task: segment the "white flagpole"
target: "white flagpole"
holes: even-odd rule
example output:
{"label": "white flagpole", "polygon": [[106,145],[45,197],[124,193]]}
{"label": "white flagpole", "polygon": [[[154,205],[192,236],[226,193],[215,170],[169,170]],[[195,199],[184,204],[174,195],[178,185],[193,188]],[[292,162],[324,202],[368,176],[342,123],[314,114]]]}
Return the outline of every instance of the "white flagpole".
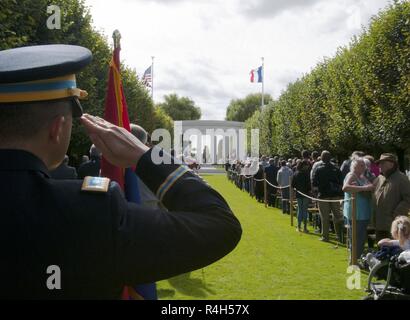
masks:
{"label": "white flagpole", "polygon": [[264,73],[264,57],[261,57],[262,61],[262,93],[261,106],[263,109],[264,105],[264,82],[265,78]]}
{"label": "white flagpole", "polygon": [[150,57],[152,58],[151,73],[151,97],[153,101],[154,99],[154,56]]}

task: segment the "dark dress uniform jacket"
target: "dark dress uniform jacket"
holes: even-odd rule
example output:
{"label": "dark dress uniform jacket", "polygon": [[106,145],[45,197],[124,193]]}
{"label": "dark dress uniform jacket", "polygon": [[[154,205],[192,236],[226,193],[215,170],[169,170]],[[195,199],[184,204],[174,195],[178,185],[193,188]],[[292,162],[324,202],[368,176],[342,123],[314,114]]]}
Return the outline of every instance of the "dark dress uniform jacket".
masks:
{"label": "dark dress uniform jacket", "polygon": [[[154,193],[159,192],[162,203],[169,211],[162,209],[152,210],[127,202],[117,183],[110,183],[109,190],[103,194],[82,191],[82,180],[54,180],[49,178],[49,174],[43,162],[31,153],[15,150],[0,150],[0,200],[1,228],[0,233],[1,259],[0,268],[1,298],[58,299],[74,298],[79,299],[118,299],[123,286],[152,282],[203,267],[221,258],[236,247],[241,235],[241,226],[222,197],[199,178],[187,171],[176,179],[175,172],[181,172],[181,167],[174,165],[156,165],[151,161],[150,150],[139,160],[136,173]],[[54,265],[61,269],[61,289],[49,290],[46,284],[51,274],[47,274],[47,268]]]}

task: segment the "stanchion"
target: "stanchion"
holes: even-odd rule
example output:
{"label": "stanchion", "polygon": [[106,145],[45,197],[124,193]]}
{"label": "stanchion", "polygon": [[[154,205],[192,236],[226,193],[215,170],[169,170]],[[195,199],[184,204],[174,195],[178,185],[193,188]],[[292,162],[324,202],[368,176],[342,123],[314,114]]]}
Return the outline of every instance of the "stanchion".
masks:
{"label": "stanchion", "polygon": [[356,193],[352,193],[352,197],[351,202],[352,200],[351,207],[351,222],[352,220],[351,227],[351,232],[352,236],[351,245],[351,265],[356,265],[357,263],[357,242],[357,231],[356,224],[357,226],[356,215],[356,197],[357,197]]}
{"label": "stanchion", "polygon": [[265,208],[267,207],[268,201],[267,185],[266,178],[266,173],[263,173],[264,182],[263,180],[264,186],[264,198]]}
{"label": "stanchion", "polygon": [[292,180],[293,176],[290,176],[289,179],[289,209],[291,221],[291,226],[294,226],[293,211],[293,195]]}

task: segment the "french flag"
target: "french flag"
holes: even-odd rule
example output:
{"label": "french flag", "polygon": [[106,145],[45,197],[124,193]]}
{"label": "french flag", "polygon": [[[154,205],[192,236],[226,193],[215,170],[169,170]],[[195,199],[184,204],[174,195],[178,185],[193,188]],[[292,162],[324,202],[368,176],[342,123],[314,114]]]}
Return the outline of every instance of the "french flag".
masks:
{"label": "french flag", "polygon": [[251,70],[250,75],[250,82],[253,83],[259,83],[263,82],[263,80],[262,73],[263,69],[261,65],[259,68]]}

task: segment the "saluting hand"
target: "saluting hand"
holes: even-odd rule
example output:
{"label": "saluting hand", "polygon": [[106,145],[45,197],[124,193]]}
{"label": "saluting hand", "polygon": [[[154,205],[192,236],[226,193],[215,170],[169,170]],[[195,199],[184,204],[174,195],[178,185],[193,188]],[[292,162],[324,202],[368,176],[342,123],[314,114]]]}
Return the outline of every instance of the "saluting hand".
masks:
{"label": "saluting hand", "polygon": [[84,114],[80,119],[86,130],[91,140],[102,153],[105,158],[113,165],[125,168],[134,166],[145,152],[149,150],[149,148],[133,135],[125,129],[112,124],[99,117],[92,116],[88,114]]}

